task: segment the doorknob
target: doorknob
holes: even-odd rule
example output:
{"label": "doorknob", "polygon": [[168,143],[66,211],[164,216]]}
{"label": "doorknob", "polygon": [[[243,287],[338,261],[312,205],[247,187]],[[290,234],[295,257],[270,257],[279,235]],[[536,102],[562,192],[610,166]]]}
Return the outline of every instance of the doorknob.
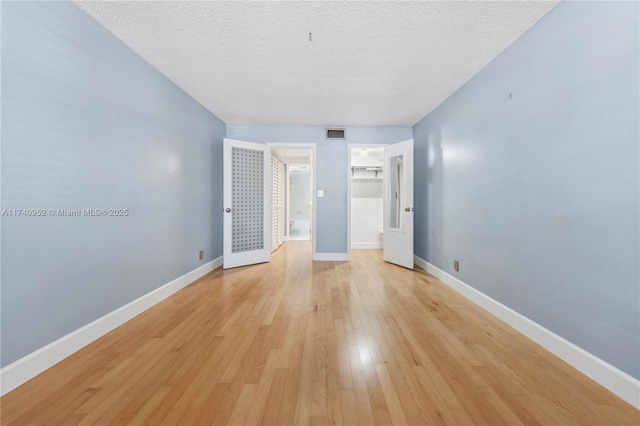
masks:
{"label": "doorknob", "polygon": [[406,207],[405,210],[406,212],[410,212],[411,210],[411,208],[410,207]]}
{"label": "doorknob", "polygon": [[231,208],[226,208],[225,212],[226,211],[228,213],[232,212],[231,211]]}

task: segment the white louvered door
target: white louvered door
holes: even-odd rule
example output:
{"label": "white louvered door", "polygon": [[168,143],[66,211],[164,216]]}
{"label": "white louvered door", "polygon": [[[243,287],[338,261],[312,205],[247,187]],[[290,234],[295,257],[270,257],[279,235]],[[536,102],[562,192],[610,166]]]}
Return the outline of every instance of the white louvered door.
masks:
{"label": "white louvered door", "polygon": [[285,210],[285,168],[283,164],[279,162],[278,171],[278,177],[277,175],[278,183],[278,245],[280,245],[284,242]]}
{"label": "white louvered door", "polygon": [[285,171],[284,164],[279,161],[275,156],[271,156],[271,204],[271,235],[272,239],[271,252],[275,250],[284,242],[284,219],[285,197]]}

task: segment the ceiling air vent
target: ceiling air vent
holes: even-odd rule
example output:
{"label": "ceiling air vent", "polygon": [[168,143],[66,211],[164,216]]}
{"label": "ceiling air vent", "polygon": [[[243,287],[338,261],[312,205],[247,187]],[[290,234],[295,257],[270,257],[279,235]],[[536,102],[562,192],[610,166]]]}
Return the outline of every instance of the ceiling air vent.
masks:
{"label": "ceiling air vent", "polygon": [[326,131],[326,139],[331,140],[344,140],[345,138],[345,129],[343,128],[327,128]]}

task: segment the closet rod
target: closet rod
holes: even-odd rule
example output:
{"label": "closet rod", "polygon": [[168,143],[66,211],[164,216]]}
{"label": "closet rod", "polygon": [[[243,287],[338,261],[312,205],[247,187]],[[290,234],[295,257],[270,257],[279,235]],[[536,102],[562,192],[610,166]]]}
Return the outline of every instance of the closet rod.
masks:
{"label": "closet rod", "polygon": [[374,171],[375,173],[375,177],[377,177],[379,172],[382,172],[383,168],[380,166],[352,166],[351,169],[353,178],[355,171]]}

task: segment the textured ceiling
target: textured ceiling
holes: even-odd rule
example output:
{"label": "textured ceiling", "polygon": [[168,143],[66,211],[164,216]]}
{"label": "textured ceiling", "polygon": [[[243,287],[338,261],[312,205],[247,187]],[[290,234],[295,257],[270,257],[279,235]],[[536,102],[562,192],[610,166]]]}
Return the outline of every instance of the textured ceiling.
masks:
{"label": "textured ceiling", "polygon": [[307,125],[413,125],[447,98],[556,5],[557,2],[484,1],[374,2],[124,2],[76,2],[79,6],[200,103],[228,124]]}

